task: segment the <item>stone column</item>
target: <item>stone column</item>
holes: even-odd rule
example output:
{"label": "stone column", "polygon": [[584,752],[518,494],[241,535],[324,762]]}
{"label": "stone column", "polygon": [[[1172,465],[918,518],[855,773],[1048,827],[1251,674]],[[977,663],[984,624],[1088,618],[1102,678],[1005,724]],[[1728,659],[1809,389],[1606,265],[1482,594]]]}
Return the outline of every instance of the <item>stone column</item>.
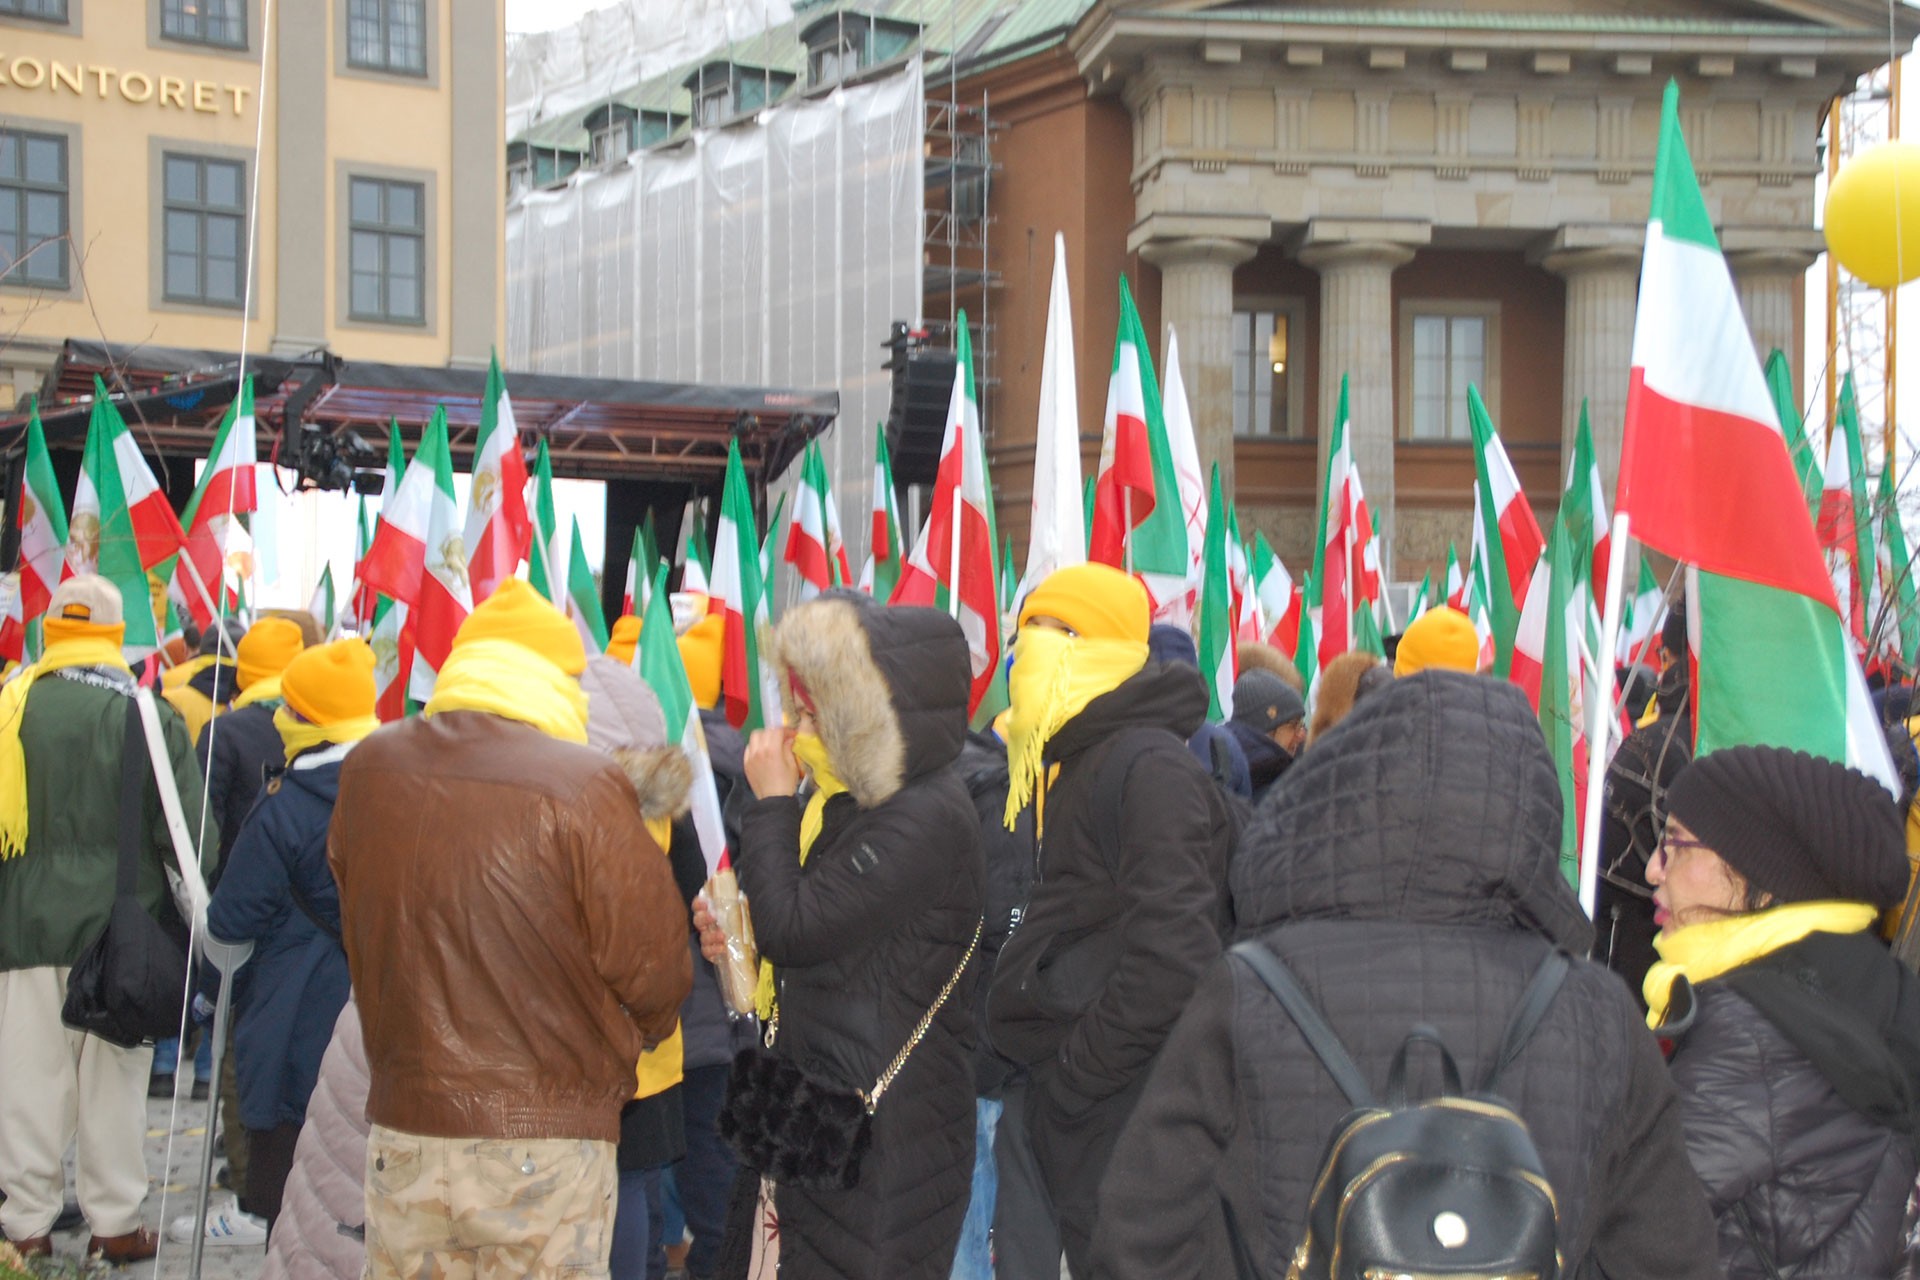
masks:
{"label": "stone column", "polygon": [[1596,456],[1611,509],[1620,458],[1629,378],[1641,251],[1623,245],[1559,251],[1544,256],[1541,265],[1566,279],[1562,422],[1563,460],[1571,454],[1583,401],[1587,403]]}
{"label": "stone column", "polygon": [[1799,286],[1816,255],[1798,249],[1765,249],[1730,252],[1726,257],[1733,274],[1738,297],[1760,359],[1765,362],[1772,350],[1779,349],[1787,355],[1790,368],[1798,369],[1802,360],[1794,342]]}
{"label": "stone column", "polygon": [[1411,260],[1415,252],[1405,244],[1384,240],[1351,240],[1309,245],[1298,254],[1301,262],[1317,271],[1321,279],[1319,355],[1319,430],[1321,475],[1335,424],[1343,373],[1349,384],[1349,448],[1364,485],[1369,505],[1381,517],[1384,546],[1393,548],[1395,523],[1394,451],[1397,438],[1393,352],[1394,319],[1391,292],[1391,273]]}
{"label": "stone column", "polygon": [[[1163,326],[1178,334],[1181,372],[1190,407],[1203,477],[1218,463],[1224,493],[1234,493],[1232,322],[1234,269],[1254,257],[1257,244],[1228,237],[1188,237],[1147,240],[1140,248],[1141,255],[1160,269],[1162,281],[1161,310]],[[1164,333],[1153,356],[1157,365],[1165,356]]]}

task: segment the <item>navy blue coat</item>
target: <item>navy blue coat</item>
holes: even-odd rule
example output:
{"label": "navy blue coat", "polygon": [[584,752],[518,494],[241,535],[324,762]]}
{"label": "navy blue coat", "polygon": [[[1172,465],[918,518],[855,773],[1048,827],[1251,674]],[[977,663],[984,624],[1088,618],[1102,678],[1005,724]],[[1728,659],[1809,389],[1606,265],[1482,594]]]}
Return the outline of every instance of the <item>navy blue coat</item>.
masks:
{"label": "navy blue coat", "polygon": [[[234,1051],[242,1122],[248,1129],[267,1130],[282,1124],[301,1125],[335,1021],[351,990],[347,960],[339,939],[340,915],[338,892],[327,859],[327,835],[338,791],[341,763],[338,759],[309,768],[291,768],[271,781],[236,838],[229,865],[210,903],[207,928],[225,942],[255,941],[255,951],[236,979]],[[295,903],[295,886],[325,930]]]}

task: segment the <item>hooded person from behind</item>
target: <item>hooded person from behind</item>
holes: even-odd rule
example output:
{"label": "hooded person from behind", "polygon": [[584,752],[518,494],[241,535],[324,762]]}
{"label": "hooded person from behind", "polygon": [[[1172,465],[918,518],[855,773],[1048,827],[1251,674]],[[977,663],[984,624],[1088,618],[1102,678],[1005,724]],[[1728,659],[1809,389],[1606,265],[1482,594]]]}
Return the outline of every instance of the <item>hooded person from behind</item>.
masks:
{"label": "hooded person from behind", "polygon": [[[1242,800],[1250,801],[1253,794],[1248,762],[1236,738],[1224,726],[1204,721],[1188,739],[1189,750],[1223,790]],[[1198,672],[1197,649],[1190,633],[1183,628],[1167,624],[1155,624],[1150,628],[1148,642],[1149,659],[1158,662],[1186,664]]]}
{"label": "hooded person from behind", "polygon": [[208,721],[226,710],[235,695],[235,657],[237,646],[248,629],[238,619],[230,617],[210,624],[200,635],[196,656],[166,672],[162,678],[162,696],[180,714],[192,740],[196,742]]}
{"label": "hooded person from behind", "polygon": [[1298,692],[1281,678],[1261,669],[1243,672],[1234,685],[1232,715],[1226,727],[1234,737],[1247,760],[1255,804],[1265,797],[1304,747],[1306,735],[1306,705]]}
{"label": "hooded person from behind", "polygon": [[207,780],[210,811],[222,826],[221,860],[223,866],[242,825],[264,785],[265,770],[285,764],[283,742],[274,717],[284,702],[281,676],[289,664],[306,646],[301,626],[289,618],[271,615],[254,624],[239,641],[236,675],[239,692],[230,709],[202,731],[195,748]]}
{"label": "hooded person from behind", "polygon": [[1089,563],[1057,571],[1034,588],[1022,605],[1011,674],[1009,826],[1022,809],[1032,805],[1039,850],[1035,895],[996,964],[988,1003],[996,1049],[1033,1070],[1025,1116],[1074,1274],[1089,1274],[1093,1242],[1106,1226],[1096,1196],[1115,1143],[1173,1024],[1205,969],[1218,957],[1230,918],[1224,879],[1235,828],[1227,799],[1185,745],[1206,715],[1208,696],[1197,669],[1179,662],[1148,662],[1149,603],[1143,586],[1117,569]]}
{"label": "hooded person from behind", "polygon": [[[1380,1097],[1391,1065],[1414,1023],[1435,1027],[1469,1082],[1485,1080],[1521,994],[1552,949],[1584,954],[1593,933],[1560,869],[1561,801],[1552,761],[1526,697],[1510,683],[1437,670],[1387,685],[1299,759],[1244,833],[1232,867],[1233,895],[1242,937],[1256,939],[1286,963]],[[1102,1228],[1094,1275],[1193,1280],[1234,1275],[1233,1230],[1260,1276],[1283,1275],[1303,1232],[1303,1218],[1329,1135],[1352,1107],[1280,1004],[1241,959],[1215,963],[1180,1016],[1118,1151],[1101,1200]],[[1535,1033],[1500,1079],[1500,1094],[1526,1122],[1557,1200],[1558,1241],[1567,1276],[1708,1277],[1716,1274],[1707,1208],[1676,1127],[1677,1101],[1654,1042],[1626,990],[1598,965],[1576,959]],[[1434,1074],[1429,1066],[1412,1077],[1414,1096]]]}

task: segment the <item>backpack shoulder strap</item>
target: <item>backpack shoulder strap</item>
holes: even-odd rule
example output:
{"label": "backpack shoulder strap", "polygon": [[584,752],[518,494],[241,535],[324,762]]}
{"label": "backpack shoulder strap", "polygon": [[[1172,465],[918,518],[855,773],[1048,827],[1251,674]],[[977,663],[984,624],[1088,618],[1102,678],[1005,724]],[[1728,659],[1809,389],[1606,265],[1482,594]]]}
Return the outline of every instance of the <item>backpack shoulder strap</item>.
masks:
{"label": "backpack shoulder strap", "polygon": [[1571,962],[1566,953],[1556,948],[1550,952],[1537,969],[1516,1005],[1502,1039],[1498,1053],[1480,1092],[1494,1092],[1503,1074],[1518,1057],[1535,1033],[1570,971]]}
{"label": "backpack shoulder strap", "polygon": [[1229,953],[1248,966],[1280,1002],[1328,1073],[1355,1107],[1375,1106],[1374,1097],[1363,1075],[1323,1016],[1278,956],[1258,941],[1250,940],[1235,945]]}
{"label": "backpack shoulder strap", "polygon": [[1121,827],[1122,811],[1129,775],[1138,760],[1159,744],[1163,735],[1176,743],[1184,751],[1186,746],[1166,731],[1148,728],[1135,728],[1124,733],[1101,761],[1095,780],[1094,794],[1094,813],[1102,852],[1112,856],[1118,853],[1122,835]]}

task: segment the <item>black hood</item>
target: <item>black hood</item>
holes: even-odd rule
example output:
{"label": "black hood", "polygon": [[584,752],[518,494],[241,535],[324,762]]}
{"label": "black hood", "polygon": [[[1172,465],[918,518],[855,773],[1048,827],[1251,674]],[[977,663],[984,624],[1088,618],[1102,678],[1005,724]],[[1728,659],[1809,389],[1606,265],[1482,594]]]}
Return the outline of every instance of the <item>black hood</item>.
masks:
{"label": "black hood", "polygon": [[219,659],[203,668],[188,679],[188,687],[206,697],[216,705],[224,705],[235,696],[236,665],[225,659]]}
{"label": "black hood", "polygon": [[1076,716],[1069,720],[1047,744],[1043,755],[1048,762],[1061,761],[1127,730],[1146,727],[1164,728],[1183,741],[1191,737],[1205,720],[1208,703],[1207,689],[1196,668],[1176,662],[1150,661],[1138,672],[1110,692],[1095,698]]}
{"label": "black hood", "polygon": [[1347,719],[1304,752],[1277,784],[1242,837],[1230,874],[1239,925],[1248,932],[1313,919],[1388,920],[1517,928],[1535,932],[1578,954],[1588,950],[1593,932],[1560,870],[1562,807],[1557,777],[1537,719],[1519,688],[1506,680],[1433,670],[1392,684],[1361,702]]}

